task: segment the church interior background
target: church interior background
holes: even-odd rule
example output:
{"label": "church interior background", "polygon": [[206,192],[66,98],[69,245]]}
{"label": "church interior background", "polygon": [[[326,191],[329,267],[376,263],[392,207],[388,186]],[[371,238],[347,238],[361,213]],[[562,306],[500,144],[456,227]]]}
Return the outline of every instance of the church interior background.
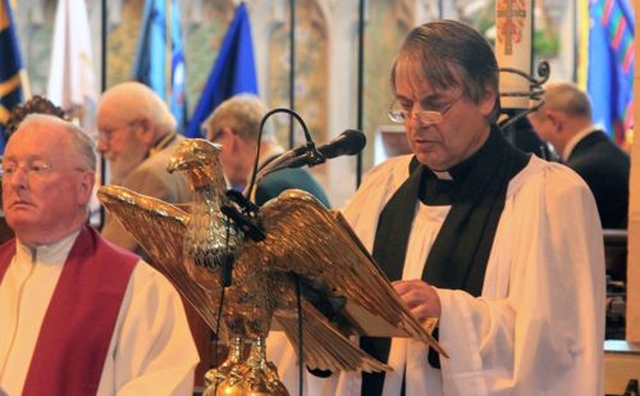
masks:
{"label": "church interior background", "polygon": [[[246,0],[252,31],[259,95],[270,108],[293,107],[306,122],[317,145],[324,143],[347,129],[361,129],[367,136],[367,145],[360,158],[352,157],[336,158],[311,170],[327,191],[333,206],[341,207],[355,190],[361,174],[385,157],[402,149],[403,136],[399,127],[390,125],[385,113],[392,100],[389,81],[390,66],[405,34],[416,25],[441,18],[461,20],[474,26],[490,40],[495,40],[495,9],[497,0],[364,0],[362,49],[360,53],[360,0]],[[106,37],[102,35],[102,0],[85,0],[91,33],[96,92],[120,82],[131,80],[145,0],[107,0]],[[218,54],[229,25],[240,2],[236,0],[177,0],[180,10],[186,69],[186,93],[187,115],[192,114]],[[542,60],[549,61],[551,72],[549,80],[569,80],[579,82],[577,46],[578,26],[578,6],[586,4],[587,0],[532,0],[534,11],[533,18],[532,61],[533,69]],[[47,89],[55,17],[58,0],[10,0],[14,6],[14,15],[21,52],[33,95],[46,95]],[[639,161],[632,161],[628,262],[634,263],[640,255],[640,219],[640,198],[636,192],[640,189]],[[640,270],[631,265],[628,273],[627,340],[640,340],[640,287],[631,287],[640,280]],[[290,141],[290,119],[284,115],[273,118],[277,135],[286,146]],[[291,4],[295,4],[295,43],[294,86],[291,87],[290,19]],[[83,124],[91,126],[96,103],[89,103],[85,113],[88,118]],[[297,127],[291,144],[304,144],[304,133]],[[635,379],[640,377],[640,363],[636,363]],[[616,370],[628,378],[632,374]],[[296,101],[291,104],[291,91]]]}
{"label": "church interior background", "polygon": [[[362,173],[387,154],[381,147],[381,130],[396,131],[385,116],[392,99],[388,77],[393,57],[405,34],[414,26],[431,20],[443,18],[462,20],[475,26],[490,39],[495,35],[495,0],[368,0],[364,2],[364,42],[362,98],[358,98],[359,0],[295,0],[296,23],[294,108],[306,122],[316,142],[322,144],[347,129],[358,129],[358,104],[361,99],[361,128],[368,138],[368,143],[362,155]],[[290,0],[246,0],[251,23],[260,97],[271,107],[290,107]],[[225,0],[178,0],[185,53],[188,115],[193,112],[239,1]],[[534,65],[543,58],[551,63],[551,79],[574,79],[573,23],[574,1],[554,0],[536,0],[534,19],[536,30],[533,42]],[[20,0],[14,12],[23,59],[29,76],[32,94],[46,95],[47,83],[57,0]],[[145,0],[109,0],[107,4],[107,45],[104,66],[106,87],[131,78]],[[312,170],[328,192],[333,206],[342,206],[357,186],[355,157],[335,159]],[[101,24],[102,2],[98,0],[85,0],[91,31],[95,75],[98,86],[102,70],[101,47]],[[274,121],[277,133],[283,143],[289,142],[289,117],[276,116]],[[384,134],[388,151],[398,135]],[[304,136],[300,130],[295,131],[294,144],[304,143]]]}

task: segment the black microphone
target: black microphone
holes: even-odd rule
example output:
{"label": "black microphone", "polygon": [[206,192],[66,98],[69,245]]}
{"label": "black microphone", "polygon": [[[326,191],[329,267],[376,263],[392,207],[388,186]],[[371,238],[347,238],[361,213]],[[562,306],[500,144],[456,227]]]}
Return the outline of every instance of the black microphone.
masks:
{"label": "black microphone", "polygon": [[285,160],[281,165],[282,168],[296,168],[306,165],[313,166],[324,162],[325,160],[345,155],[353,155],[359,153],[366,146],[366,136],[361,131],[350,129],[343,132],[335,138],[323,145],[316,148],[316,150],[311,149],[307,146],[302,146],[295,148],[283,155],[290,156],[290,160]]}
{"label": "black microphone", "polygon": [[[309,141],[306,145],[296,147],[287,151],[263,167],[258,173],[254,184],[259,184],[267,175],[276,171],[288,168],[297,168],[306,165],[310,167],[323,163],[328,159],[343,155],[352,155],[356,154],[362,150],[366,144],[366,137],[361,131],[348,129],[326,144],[316,148],[313,142]],[[244,193],[249,195],[249,192]]]}

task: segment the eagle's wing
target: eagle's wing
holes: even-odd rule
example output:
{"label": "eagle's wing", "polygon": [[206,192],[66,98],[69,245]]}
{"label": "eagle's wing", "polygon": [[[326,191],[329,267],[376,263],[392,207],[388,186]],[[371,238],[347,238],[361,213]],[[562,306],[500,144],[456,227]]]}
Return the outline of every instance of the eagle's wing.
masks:
{"label": "eagle's wing", "polygon": [[[339,213],[328,210],[310,194],[299,190],[287,190],[277,198],[270,201],[262,207],[261,211],[266,237],[263,241],[246,244],[243,254],[255,255],[256,260],[268,260],[271,271],[294,272],[327,290],[333,295],[347,297],[346,313],[355,329],[362,334],[385,336],[395,335],[416,338],[433,347],[441,354],[446,355],[429,331],[435,322],[422,323],[414,317],[395,291],[388,280]],[[382,319],[381,335],[370,332],[369,321]],[[357,318],[367,318],[366,323],[358,322]]]}
{"label": "eagle's wing", "polygon": [[138,243],[151,257],[151,264],[168,278],[177,289],[202,317],[209,327],[215,331],[217,326],[214,308],[218,306],[216,297],[193,281],[189,275],[183,261],[183,239],[186,232],[186,227],[190,217],[188,213],[173,205],[158,199],[135,192],[120,186],[109,185],[100,187],[98,191],[98,197],[109,212],[118,219],[126,230],[135,238]]}
{"label": "eagle's wing", "polygon": [[[303,352],[305,365],[312,369],[318,369],[336,371],[342,370],[353,371],[387,371],[392,369],[372,357],[355,345],[340,332],[336,330],[326,318],[308,302],[303,300],[302,306],[303,312],[303,326],[305,330],[303,334]],[[281,326],[287,337],[293,345],[299,345],[298,318],[294,311],[286,310],[277,310],[274,314],[274,320]]]}

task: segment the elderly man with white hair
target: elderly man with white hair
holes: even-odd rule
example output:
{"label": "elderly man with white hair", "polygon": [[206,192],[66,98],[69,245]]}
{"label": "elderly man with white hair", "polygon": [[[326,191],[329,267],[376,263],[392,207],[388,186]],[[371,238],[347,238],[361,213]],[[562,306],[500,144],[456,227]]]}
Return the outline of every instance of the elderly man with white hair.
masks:
{"label": "elderly man with white hair", "polygon": [[50,115],[31,114],[21,123],[7,144],[3,160],[2,205],[7,221],[16,236],[0,247],[0,395],[190,395],[193,390],[194,371],[198,358],[179,296],[167,280],[137,256],[106,242],[87,222],[88,205],[95,181],[96,160],[92,140],[74,124]]}
{"label": "elderly man with white hair", "polygon": [[[108,160],[110,175],[109,183],[124,186],[134,191],[176,204],[190,201],[191,195],[186,179],[180,174],[170,174],[166,170],[169,157],[183,138],[175,132],[176,122],[165,103],[149,87],[137,82],[125,82],[113,86],[104,93],[99,102],[97,116],[97,125],[99,132],[97,149]],[[122,247],[138,253],[143,253],[132,236],[124,230],[117,220],[107,214],[102,232],[105,238]]]}

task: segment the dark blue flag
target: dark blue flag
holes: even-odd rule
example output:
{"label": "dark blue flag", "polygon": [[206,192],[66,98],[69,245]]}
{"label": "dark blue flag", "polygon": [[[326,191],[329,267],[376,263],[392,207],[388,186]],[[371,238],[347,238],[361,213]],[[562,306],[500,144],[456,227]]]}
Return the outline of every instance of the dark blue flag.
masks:
{"label": "dark blue flag", "polygon": [[226,34],[215,63],[187,129],[185,136],[192,138],[201,137],[200,128],[202,123],[220,103],[238,93],[258,93],[250,20],[245,3],[241,3],[236,10],[234,18]]}
{"label": "dark blue flag", "polygon": [[0,104],[0,154],[4,151],[5,142],[4,135],[4,125],[9,118],[11,110],[17,105],[22,102],[23,97],[20,72],[22,68],[22,64],[17,37],[14,30],[15,25],[13,20],[11,8],[8,0],[0,0]]}
{"label": "dark blue flag", "polygon": [[[179,7],[176,0],[172,0],[168,9],[166,0],[145,0],[144,18],[140,30],[140,39],[136,53],[133,73],[134,79],[148,86],[168,103],[169,108],[177,121],[178,129],[182,130],[186,120],[185,114],[186,104],[185,79],[185,63],[184,50],[181,36]],[[170,80],[167,84],[167,57],[170,51],[171,60]],[[167,40],[167,33],[169,27],[171,34],[170,40]]]}
{"label": "dark blue flag", "polygon": [[628,144],[629,134],[633,126],[634,31],[634,17],[632,8],[629,0],[590,0],[589,7],[590,18],[588,67],[587,82],[587,91],[593,103],[593,110],[594,122],[601,124],[617,143],[624,146]]}

